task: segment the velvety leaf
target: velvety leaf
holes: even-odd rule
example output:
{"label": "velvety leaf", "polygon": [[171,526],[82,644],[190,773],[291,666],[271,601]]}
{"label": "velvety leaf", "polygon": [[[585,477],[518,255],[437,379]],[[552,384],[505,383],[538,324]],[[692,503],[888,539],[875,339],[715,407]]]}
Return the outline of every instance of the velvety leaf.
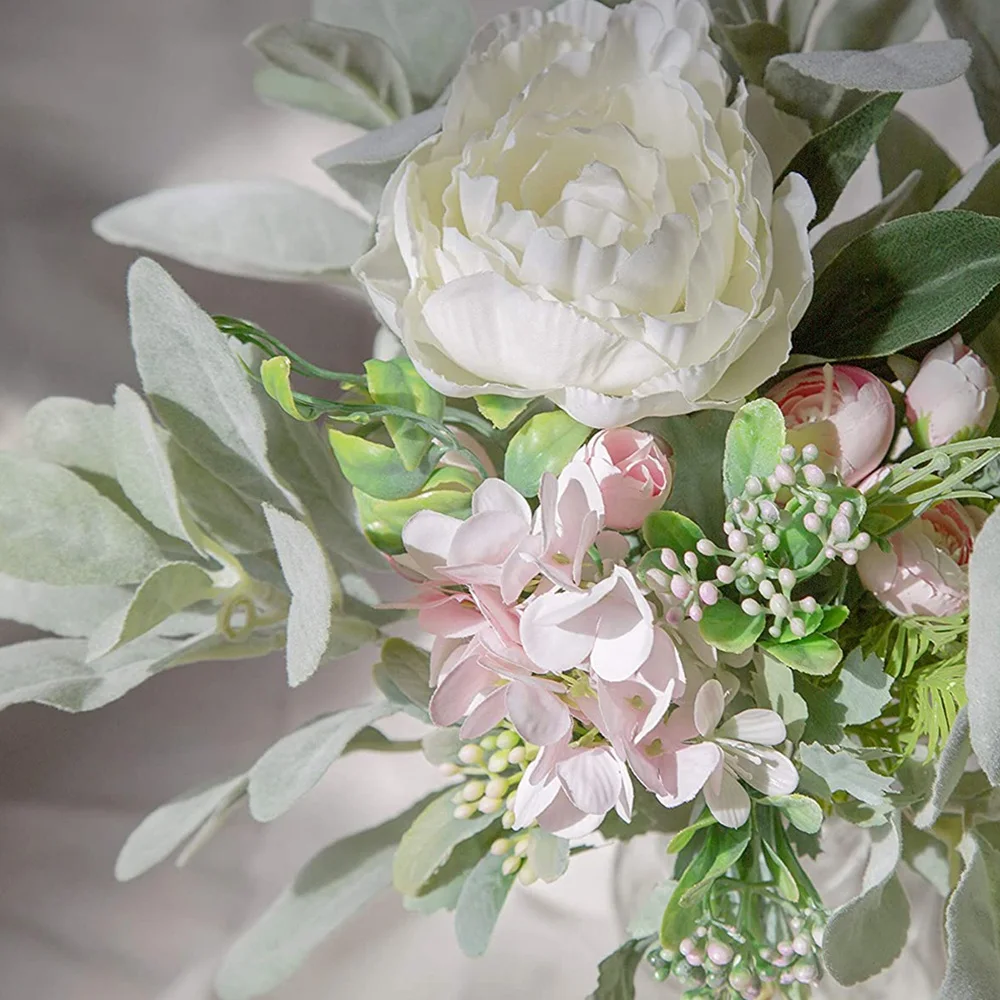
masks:
{"label": "velvety leaf", "polygon": [[837,909],[832,915],[823,935],[823,962],[834,979],[846,986],[855,985],[877,974],[893,963],[905,947],[909,926],[909,902],[895,873],[901,858],[901,837],[898,817],[891,822],[871,830],[872,848],[863,879],[861,896]]}
{"label": "velvety leaf", "polygon": [[137,583],[163,560],[151,536],[116,506],[78,476],[60,466],[12,453],[0,453],[0,571],[26,580],[63,586],[82,585],[116,585]]}
{"label": "velvety leaf", "polygon": [[374,676],[376,683],[384,695],[398,708],[416,715],[422,721],[427,721],[427,708],[432,693],[429,681],[429,655],[405,640],[398,638],[390,638],[383,643],[380,662],[375,665]]}
{"label": "velvety leaf", "polygon": [[967,40],[972,46],[973,61],[966,74],[988,141],[992,146],[1000,142],[1000,10],[992,0],[937,0],[937,8],[950,35]]}
{"label": "velvety leaf", "polygon": [[754,691],[759,706],[770,708],[782,717],[785,724],[789,739],[796,743],[800,739],[808,714],[808,709],[805,701],[796,691],[795,676],[789,667],[765,653],[761,669],[755,672],[753,679]]}
{"label": "velvety leaf", "polygon": [[392,883],[401,894],[412,896],[419,894],[421,888],[446,862],[457,845],[479,833],[496,820],[495,816],[478,814],[469,819],[457,819],[454,815],[455,806],[452,802],[453,789],[449,789],[429,803],[414,820],[400,840],[392,866]]}
{"label": "velvety leaf", "polygon": [[476,865],[465,880],[460,891],[455,912],[455,930],[458,943],[463,952],[470,957],[476,957],[485,953],[502,908],[515,879],[515,874],[505,875],[501,870],[505,859],[488,853]]}
{"label": "velvety leaf", "polygon": [[800,794],[765,797],[759,801],[779,809],[795,828],[807,834],[815,834],[819,832],[823,821],[823,811],[816,801],[808,796]]}
{"label": "velvety leaf", "polygon": [[330,88],[338,96],[330,99],[332,111],[347,121],[364,128],[383,127],[408,116],[414,111],[410,90],[403,70],[393,52],[382,39],[368,32],[311,21],[299,21],[268,25],[251,34],[245,43],[281,71]]}
{"label": "velvety leaf", "polygon": [[521,427],[508,444],[504,464],[504,479],[527,498],[537,496],[541,479],[545,471],[558,475],[591,434],[591,429],[579,423],[562,410],[537,414]]}
{"label": "velvety leaf", "polygon": [[169,562],[157,567],[138,587],[125,607],[117,609],[95,628],[90,638],[88,649],[88,660],[95,660],[144,635],[173,615],[213,595],[214,583],[212,576],[205,569],[192,562]]}
{"label": "velvety leaf", "polygon": [[785,442],[785,423],[780,409],[772,400],[761,398],[745,405],[737,412],[727,432],[723,468],[723,481],[727,500],[731,500],[742,493],[748,478],[752,476],[764,479],[773,473],[780,460],[780,452]]}
{"label": "velvety leaf", "polygon": [[341,840],[320,851],[298,874],[293,882],[231,948],[216,976],[215,989],[221,1000],[247,1000],[267,993],[293,974],[324,939],[391,884],[392,857],[396,844],[426,803],[426,798],[390,821]]}
{"label": "velvety leaf", "polygon": [[565,874],[568,869],[570,857],[570,842],[566,839],[554,835],[536,826],[529,831],[528,842],[527,861],[538,878],[546,882],[553,882]]}
{"label": "velvety leaf", "polygon": [[878,774],[869,768],[865,761],[844,750],[830,751],[815,743],[801,745],[799,752],[802,764],[823,780],[831,792],[840,790],[875,808],[883,807],[886,794],[892,789],[893,779]]}
{"label": "velvety leaf", "polygon": [[639,940],[629,940],[601,962],[598,968],[598,983],[594,992],[589,995],[588,1000],[632,1000],[635,996],[635,976],[645,953],[653,942],[649,936]]}
{"label": "velvety leaf", "polygon": [[909,216],[889,223],[861,236],[843,250],[819,277],[811,304],[795,334],[794,350],[828,360],[881,357],[937,336],[966,318],[1000,283],[1000,220],[965,212],[935,212]]}
{"label": "velvety leaf", "polygon": [[347,709],[318,717],[277,742],[254,764],[249,773],[249,809],[254,818],[260,822],[269,822],[281,816],[318,783],[332,765],[348,748],[352,740],[372,723],[392,713],[393,709],[386,701],[379,701],[371,704]]}
{"label": "velvety leaf", "polygon": [[385,186],[404,156],[439,129],[443,120],[444,106],[436,106],[385,127],[370,132],[317,157],[315,163],[373,216],[377,213]]}
{"label": "velvety leaf", "polygon": [[944,196],[934,207],[938,210],[962,209],[992,216],[1000,216],[1000,145],[992,149],[981,161],[973,166]]}
{"label": "velvety leaf", "polygon": [[904,821],[902,829],[902,859],[911,869],[922,877],[945,899],[951,894],[952,886],[951,871],[952,873],[951,849],[938,838]]}
{"label": "velvety leaf", "polygon": [[180,848],[208,824],[225,814],[245,793],[248,779],[242,775],[221,782],[206,789],[188,792],[151,813],[128,838],[116,860],[115,875],[119,881],[129,881],[143,874]]}
{"label": "velvety leaf", "polygon": [[789,173],[798,173],[808,181],[817,203],[817,213],[812,225],[820,223],[829,217],[848,182],[864,161],[887,122],[899,97],[900,93],[887,93],[875,97],[815,136],[799,151],[779,178],[778,185]]}
{"label": "velvety leaf", "polygon": [[891,689],[893,678],[886,674],[878,657],[874,655],[864,657],[859,649],[854,649],[846,658],[831,694],[845,708],[844,725],[859,725],[876,719],[891,699]]}
{"label": "velvety leaf", "polygon": [[965,770],[971,751],[969,732],[968,707],[963,707],[958,714],[947,741],[936,763],[934,781],[930,797],[914,817],[914,825],[922,830],[932,826],[938,819],[954,793]]}
{"label": "velvety leaf", "polygon": [[1000,561],[1000,515],[993,514],[986,522],[976,541],[969,567],[970,593],[970,612],[966,676],[965,681],[968,698],[968,722],[972,748],[981,766],[994,785],[1000,784],[1000,701],[996,681],[996,667],[1000,657],[1000,578],[995,570]]}
{"label": "velvety leaf", "polygon": [[799,51],[804,47],[814,13],[818,4],[818,0],[781,0],[777,15],[777,23],[784,28],[789,39],[792,50]]}
{"label": "velvety leaf", "polygon": [[961,171],[949,155],[926,130],[911,118],[896,109],[884,128],[876,144],[879,163],[879,173],[883,195],[887,196],[901,186],[914,171],[920,171],[920,181],[896,215],[900,216],[911,213],[930,211],[961,176]]}
{"label": "velvety leaf", "polygon": [[115,465],[112,444],[113,407],[70,397],[48,397],[35,404],[25,415],[23,423],[23,437],[26,448],[37,458],[69,468],[77,469],[111,478],[115,477]]}
{"label": "velvety leaf", "polygon": [[860,236],[891,220],[916,210],[913,201],[913,197],[919,186],[923,175],[920,170],[913,170],[902,183],[888,194],[874,207],[861,215],[828,230],[812,249],[814,269],[817,275],[823,271],[843,248]]}
{"label": "velvety leaf", "polygon": [[127,604],[131,595],[126,588],[98,585],[64,586],[24,581],[0,573],[0,618],[26,625],[61,636],[74,637],[87,637],[103,621]]}
{"label": "velvety leaf", "polygon": [[93,220],[94,232],[109,242],[161,254],[210,271],[269,280],[326,279],[349,268],[370,244],[369,224],[318,193],[284,180],[251,180],[187,185],[159,190],[116,206]]}
{"label": "velvety leaf", "polygon": [[946,971],[939,995],[940,1000],[968,1000],[991,997],[1000,978],[1000,850],[977,830],[967,832],[959,848],[966,866],[947,907],[945,924],[948,953]]}
{"label": "velvety leaf", "polygon": [[474,31],[474,19],[469,5],[463,0],[427,0],[415,5],[409,0],[313,0],[313,16],[318,20],[342,27],[370,33],[382,39],[395,54],[403,68],[412,91],[427,103],[435,101],[455,75]]}
{"label": "velvety leaf", "polygon": [[820,50],[871,50],[912,41],[921,33],[934,8],[934,0],[839,0],[830,9],[821,22],[813,46]]}
{"label": "velvety leaf", "polygon": [[453,763],[462,744],[457,727],[438,727],[430,730],[423,736],[421,742],[424,755],[429,763],[433,765],[440,765],[446,763]]}

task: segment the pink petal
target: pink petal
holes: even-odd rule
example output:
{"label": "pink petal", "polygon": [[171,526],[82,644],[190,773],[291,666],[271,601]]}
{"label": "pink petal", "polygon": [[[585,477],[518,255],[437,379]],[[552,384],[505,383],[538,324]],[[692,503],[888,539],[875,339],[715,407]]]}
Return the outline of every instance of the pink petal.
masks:
{"label": "pink petal", "polygon": [[448,554],[454,535],[463,522],[438,512],[425,510],[419,512],[409,519],[402,529],[402,541],[413,562],[422,573],[431,578],[438,578],[437,570],[447,562]]}
{"label": "pink petal", "polygon": [[723,769],[719,780],[708,783],[705,788],[705,799],[710,810],[721,825],[735,829],[744,825],[750,816],[750,798],[738,780],[727,771]]}
{"label": "pink petal", "polygon": [[579,594],[557,592],[546,594],[529,602],[520,621],[520,639],[527,655],[537,664],[547,670],[559,672],[581,665],[593,650],[596,615],[592,618],[587,615],[593,603],[592,595],[602,584],[598,584],[589,593]]}
{"label": "pink petal", "polygon": [[554,775],[547,774],[541,755],[527,767],[517,790],[513,810],[515,814],[515,829],[522,829],[533,822],[551,805],[558,795],[562,794],[560,784]]}
{"label": "pink petal", "polygon": [[784,742],[786,737],[786,727],[780,716],[771,710],[761,709],[749,709],[736,715],[719,728],[718,736],[741,740],[753,744],[773,746]]}
{"label": "pink petal", "polygon": [[[500,581],[500,569],[527,534],[527,526],[524,520],[517,515],[502,511],[488,511],[469,518],[456,530],[448,556],[447,576],[462,582],[486,582],[498,587]],[[469,573],[479,568],[482,577],[482,569],[490,569],[489,579],[471,579]]]}
{"label": "pink petal", "polygon": [[563,792],[555,800],[538,818],[539,825],[548,832],[567,839],[586,836],[598,829],[604,818],[605,813],[589,814],[575,806]]}
{"label": "pink petal", "polygon": [[571,716],[565,703],[554,694],[538,686],[522,682],[513,682],[508,686],[507,707],[510,718],[518,732],[526,741],[541,746],[556,742],[569,732],[571,725]]}
{"label": "pink petal", "polygon": [[620,794],[622,776],[617,758],[608,748],[596,748],[578,752],[557,765],[556,770],[563,787],[573,804],[583,812],[603,815],[614,806]]}
{"label": "pink petal", "polygon": [[623,680],[633,675],[648,658],[653,648],[654,634],[652,611],[631,574],[622,567],[615,567],[611,579],[615,579],[615,588],[600,604],[600,620],[591,660],[593,672],[608,681]]}
{"label": "pink petal", "polygon": [[465,659],[445,676],[436,689],[430,700],[429,709],[431,719],[437,726],[448,726],[467,715],[476,697],[493,686],[495,679],[494,675],[480,665],[476,659]]}
{"label": "pink petal", "polygon": [[517,516],[524,524],[526,528],[530,526],[531,512],[529,505],[522,495],[506,482],[500,479],[493,478],[485,480],[476,490],[472,499],[472,516],[489,511],[503,512]]}
{"label": "pink petal", "polygon": [[497,688],[485,697],[468,715],[460,730],[459,734],[463,739],[470,740],[477,739],[498,725],[507,713],[507,696],[509,689],[508,685]]}
{"label": "pink petal", "polygon": [[664,754],[664,765],[661,769],[665,787],[674,789],[657,796],[661,802],[669,807],[691,801],[705,786],[715,771],[723,766],[723,752],[713,743],[703,743],[698,745],[684,746],[670,754]]}
{"label": "pink petal", "polygon": [[694,722],[699,733],[704,737],[708,737],[714,732],[720,721],[724,710],[725,702],[724,691],[719,681],[713,679],[706,682],[699,690],[695,698],[694,711]]}

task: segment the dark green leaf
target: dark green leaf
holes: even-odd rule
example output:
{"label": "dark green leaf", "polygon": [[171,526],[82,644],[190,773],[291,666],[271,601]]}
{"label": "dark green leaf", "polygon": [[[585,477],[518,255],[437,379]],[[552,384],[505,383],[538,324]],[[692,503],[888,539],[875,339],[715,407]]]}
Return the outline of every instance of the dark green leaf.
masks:
{"label": "dark green leaf", "polygon": [[973,54],[972,63],[966,74],[990,145],[1000,144],[1000,10],[994,0],[937,0],[937,6],[949,35],[967,40],[971,44]]}
{"label": "dark green leaf", "polygon": [[629,940],[601,962],[598,968],[598,983],[594,992],[589,995],[588,1000],[634,1000],[635,994],[634,978],[644,955],[652,943],[652,937],[639,940]]}
{"label": "dark green leaf", "polygon": [[912,41],[919,35],[933,11],[934,0],[837,0],[820,24],[815,41],[815,48],[821,50],[870,50]]}
{"label": "dark green leaf", "polygon": [[777,16],[777,23],[784,28],[788,36],[792,50],[799,51],[804,47],[814,13],[818,4],[818,0],[782,0]]}
{"label": "dark green leaf", "polygon": [[694,551],[699,540],[705,537],[699,526],[683,515],[673,511],[659,511],[646,518],[642,530],[643,538],[649,548],[654,550],[668,548],[672,550],[681,558],[687,551]]}
{"label": "dark green leaf", "polygon": [[754,21],[747,24],[730,24],[718,22],[717,27],[723,43],[736,61],[749,82],[756,85],[762,85],[767,64],[772,58],[787,53],[791,47],[788,35],[782,27],[765,21]]}
{"label": "dark green leaf", "polygon": [[905,202],[904,210],[897,214],[930,211],[961,176],[961,171],[949,155],[925,129],[908,116],[896,110],[884,128],[876,145],[878,156],[880,178],[883,196],[897,190],[916,169],[920,171],[920,180]]}

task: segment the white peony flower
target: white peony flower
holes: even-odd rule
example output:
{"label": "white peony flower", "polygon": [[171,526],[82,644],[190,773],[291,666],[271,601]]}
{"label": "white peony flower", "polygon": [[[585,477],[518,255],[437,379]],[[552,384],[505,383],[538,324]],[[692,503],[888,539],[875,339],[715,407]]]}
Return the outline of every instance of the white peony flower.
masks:
{"label": "white peony flower", "polygon": [[812,296],[812,269],[806,229],[816,209],[804,179],[792,174],[772,197],[773,177],[767,159],[745,125],[747,92],[740,84],[732,106],[725,103],[730,87],[699,0],[637,0],[610,10],[595,0],[570,0],[547,12],[526,8],[496,20],[479,34],[452,90],[441,131],[406,157],[387,187],[379,216],[376,245],[354,268],[385,322],[399,337],[426,380],[455,398],[490,392],[519,397],[544,396],[594,428],[624,425],[648,415],[669,415],[734,404],[776,372],[790,351],[790,335]]}

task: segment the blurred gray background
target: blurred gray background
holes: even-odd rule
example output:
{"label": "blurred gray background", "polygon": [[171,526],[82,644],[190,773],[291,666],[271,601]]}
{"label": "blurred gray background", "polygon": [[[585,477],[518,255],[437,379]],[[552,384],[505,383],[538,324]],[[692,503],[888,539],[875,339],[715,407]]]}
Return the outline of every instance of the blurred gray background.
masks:
{"label": "blurred gray background", "polygon": [[[30,706],[0,715],[0,999],[9,1000],[208,1000],[211,967],[225,944],[312,852],[343,833],[379,820],[414,799],[434,776],[420,760],[365,761],[344,765],[293,815],[266,830],[238,820],[185,871],[157,870],[131,886],[116,886],[111,872],[119,845],[144,814],[190,786],[241,771],[278,737],[315,712],[355,701],[367,689],[368,664],[362,657],[292,694],[286,689],[281,661],[213,665],[170,672],[97,714],[73,717]],[[111,205],[166,183],[279,174],[322,186],[310,158],[350,136],[346,128],[256,105],[249,82],[256,60],[239,42],[261,23],[307,15],[307,0],[39,0],[23,5],[4,0],[0,47],[0,444],[14,443],[23,409],[45,395],[74,395],[107,402],[117,382],[136,383],[125,320],[124,276],[134,253],[103,244],[90,233],[90,218]],[[619,943],[609,893],[610,861],[606,852],[592,852],[553,893],[526,893],[501,924],[492,958],[476,964],[458,957],[446,916],[420,922],[388,899],[330,946],[281,996],[301,1000],[339,996],[458,998],[500,996],[583,997],[592,985],[592,963]],[[367,355],[375,325],[362,301],[312,286],[266,284],[213,276],[169,262],[170,271],[207,310],[248,316],[327,368],[356,368]],[[906,108],[931,125],[965,167],[982,154],[983,140],[966,90],[959,84],[907,98]],[[869,167],[853,186],[853,208],[874,196],[874,173]],[[480,19],[515,5],[504,0],[477,0]],[[0,631],[4,643],[31,636],[27,629]]]}

